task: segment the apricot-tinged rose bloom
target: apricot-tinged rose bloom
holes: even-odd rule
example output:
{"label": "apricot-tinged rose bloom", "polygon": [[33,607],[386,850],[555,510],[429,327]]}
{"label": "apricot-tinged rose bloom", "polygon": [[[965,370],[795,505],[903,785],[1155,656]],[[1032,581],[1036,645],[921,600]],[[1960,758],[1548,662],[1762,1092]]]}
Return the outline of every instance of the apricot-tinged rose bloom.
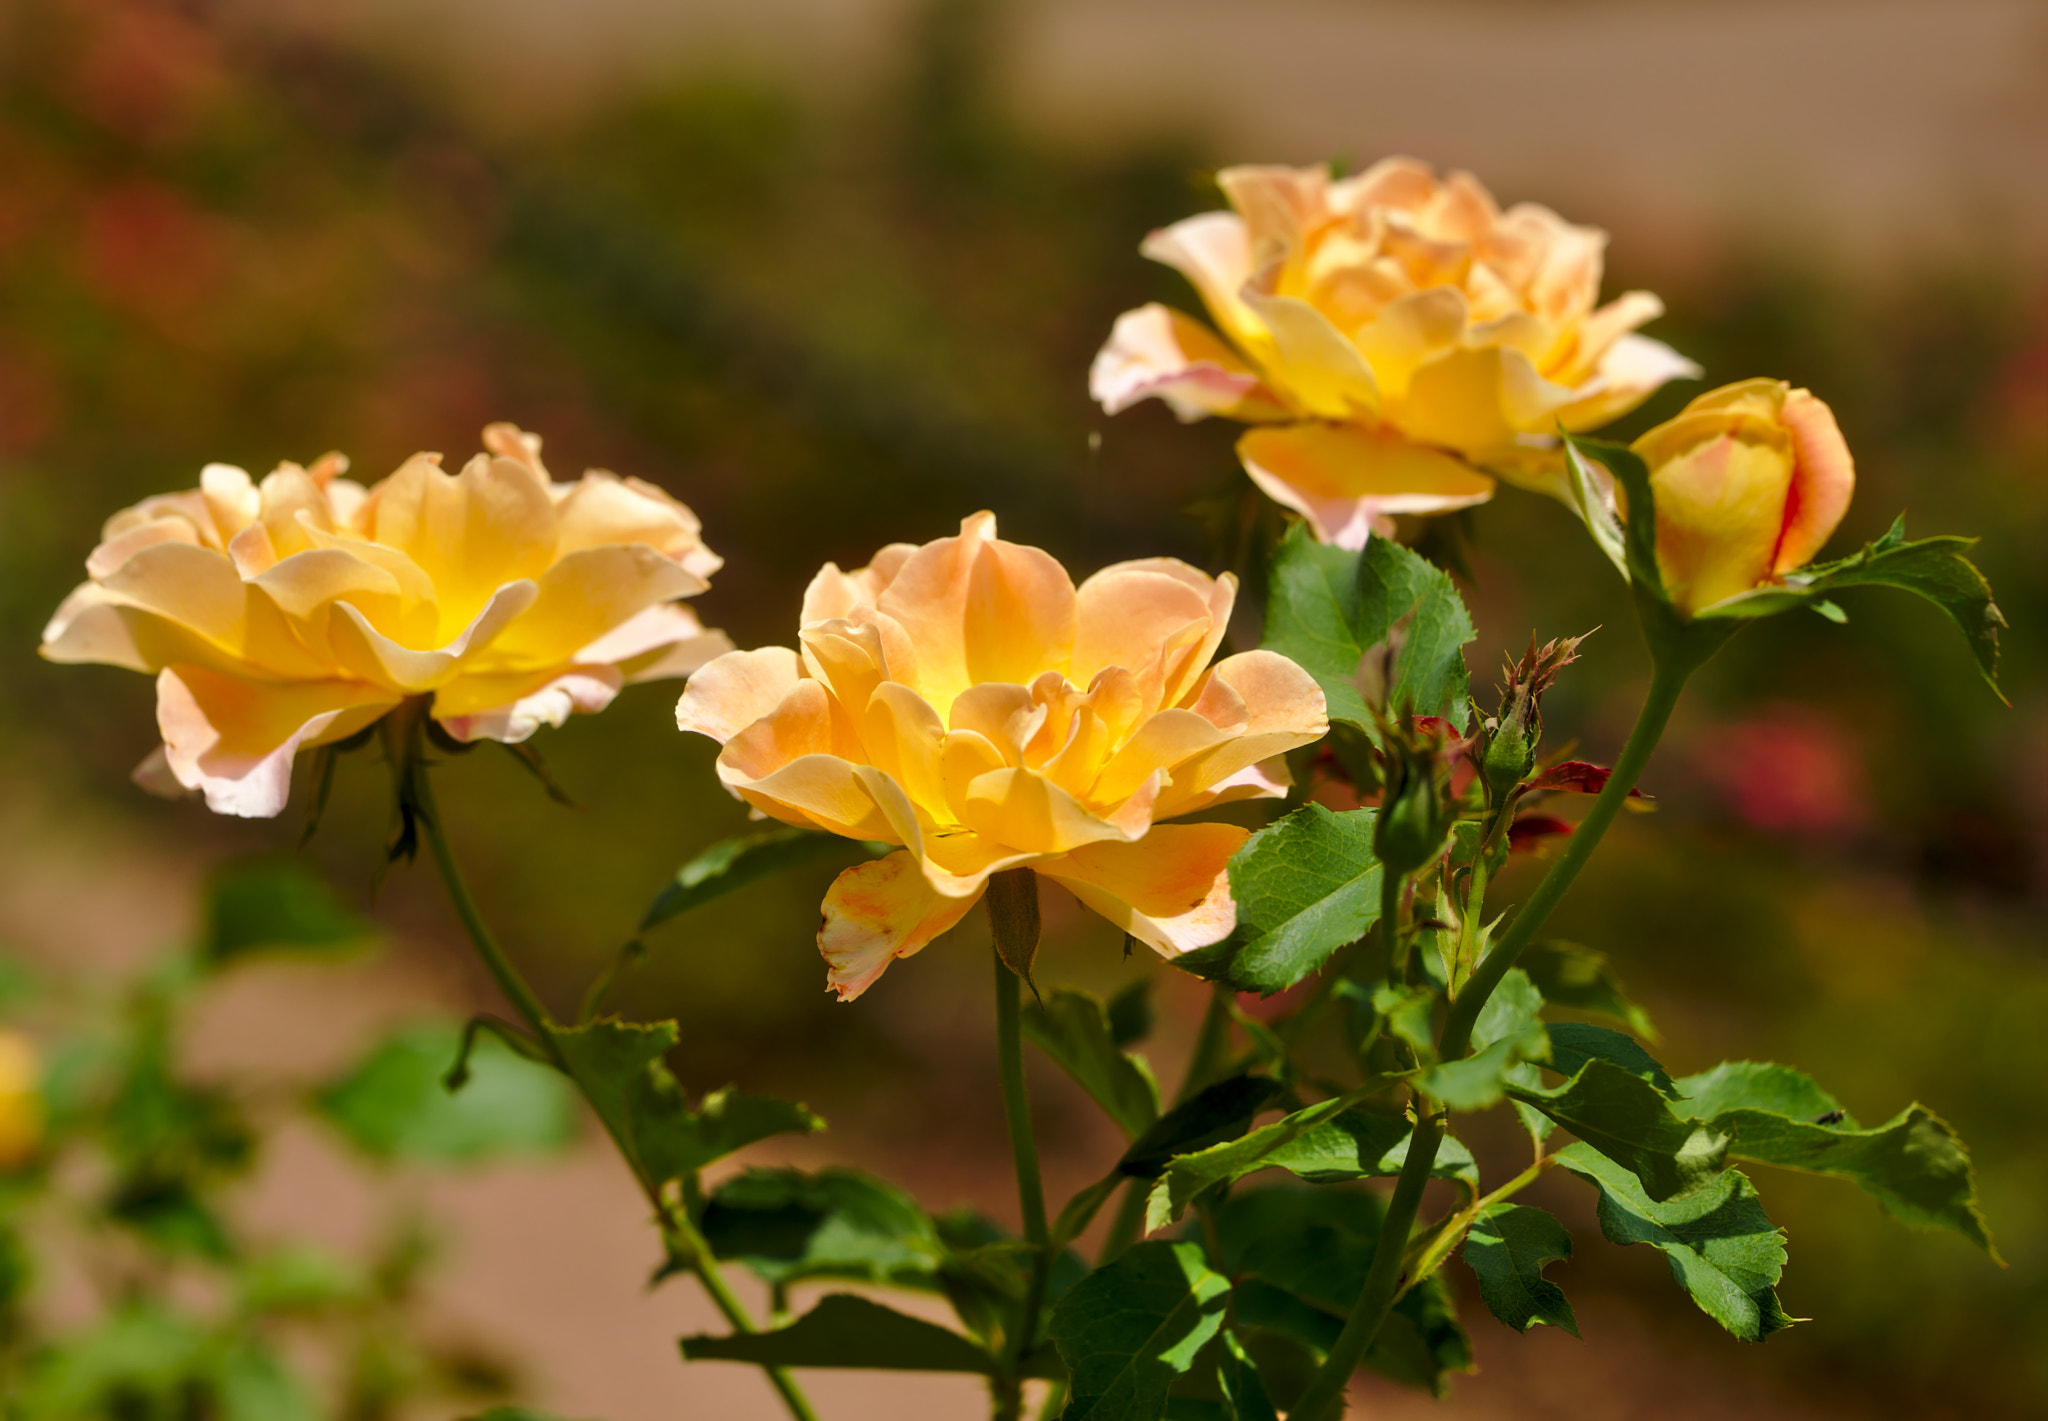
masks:
{"label": "apricot-tinged rose bloom", "polygon": [[1225,867],[1247,832],[1225,824],[1156,825],[1227,800],[1279,794],[1287,783],[1280,755],[1327,732],[1325,701],[1314,679],[1288,659],[1268,651],[1241,652],[1210,666],[1233,606],[1236,584],[1167,558],[1114,564],[1076,587],[1046,552],[998,540],[992,514],[965,519],[960,534],[921,546],[891,545],[850,575],[829,563],[806,590],[797,650],[775,647],[724,655],[693,676],[678,705],[678,725],[723,743],[717,770],[728,789],[764,815],[798,826],[901,845],[900,851],[843,873],[828,892],[818,941],[841,999],[859,996],[895,958],[912,954],[959,921],[980,898],[990,874],[1024,865],[1069,889],[1085,904],[1168,957],[1224,938],[1236,922]]}
{"label": "apricot-tinged rose bloom", "polygon": [[1554,431],[1591,429],[1632,409],[1669,379],[1699,374],[1691,362],[1634,329],[1663,310],[1654,294],[1634,291],[1596,309],[1606,235],[1530,203],[1501,212],[1477,179],[1459,171],[1442,180],[1415,159],[1390,158],[1353,177],[1333,181],[1325,168],[1250,166],[1225,169],[1216,178],[1235,211],[1205,213],[1150,234],[1140,250],[1188,277],[1223,335],[1156,302],[1121,315],[1091,370],[1091,392],[1112,415],[1148,396],[1165,400],[1183,421],[1218,415],[1257,424],[1237,445],[1247,473],[1276,501],[1300,512],[1323,541],[1356,548],[1391,514],[1442,512],[1487,500],[1496,474],[1550,492],[1561,492]]}
{"label": "apricot-tinged rose bloom", "polygon": [[1852,457],[1829,407],[1809,392],[1776,380],[1750,379],[1699,396],[1675,418],[1648,431],[1631,446],[1648,467],[1655,502],[1657,566],[1673,606],[1685,617],[1742,593],[1781,581],[1811,561],[1838,527],[1851,501],[1855,482]]}
{"label": "apricot-tinged rose bloom", "polygon": [[16,1033],[0,1030],[0,1169],[9,1169],[27,1161],[41,1141],[43,1129],[43,1106],[38,1090],[38,1065],[35,1051],[27,1040]]}
{"label": "apricot-tinged rose bloom", "polygon": [[674,601],[702,591],[721,560],[703,544],[695,515],[655,485],[594,470],[571,484],[551,481],[536,437],[499,423],[483,434],[488,450],[451,476],[435,454],[419,454],[370,489],[340,476],[347,462],[333,454],[306,468],[286,462],[257,483],[238,467],[208,465],[196,490],[154,497],[111,518],[86,566],[90,579],[67,598],[45,631],[41,654],[57,662],[103,662],[156,674],[162,748],[137,773],[152,788],[201,790],[215,812],[267,818],[283,808],[297,751],[351,736],[409,698],[432,696],[431,715],[456,739],[518,741],[576,711],[602,710],[625,682],[687,673],[732,645]]}

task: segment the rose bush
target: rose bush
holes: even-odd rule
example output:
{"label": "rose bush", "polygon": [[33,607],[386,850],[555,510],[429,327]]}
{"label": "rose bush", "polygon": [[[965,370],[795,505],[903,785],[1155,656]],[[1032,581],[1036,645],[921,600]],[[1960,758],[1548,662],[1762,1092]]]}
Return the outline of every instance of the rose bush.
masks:
{"label": "rose bush", "polygon": [[1426,164],[1392,157],[1353,177],[1333,181],[1324,167],[1234,166],[1216,176],[1234,211],[1204,213],[1150,234],[1140,250],[1188,277],[1224,336],[1156,302],[1122,315],[1091,369],[1091,393],[1112,415],[1148,396],[1165,400],[1184,421],[1219,415],[1257,424],[1237,445],[1246,472],[1275,500],[1302,513],[1323,541],[1355,548],[1390,514],[1442,512],[1487,500],[1497,474],[1556,494],[1562,487],[1551,437],[1558,427],[1587,431],[1629,411],[1670,379],[1698,375],[1693,363],[1634,329],[1663,311],[1658,297],[1636,290],[1596,308],[1606,234],[1528,202],[1502,212],[1475,178],[1459,171],[1440,181]]}
{"label": "rose bush", "polygon": [[[1646,465],[1655,503],[1656,561],[1672,605],[1683,617],[1783,578],[1810,563],[1839,525],[1851,502],[1855,481],[1853,459],[1829,406],[1807,391],[1777,380],[1751,378],[1699,396],[1673,419],[1653,428],[1630,446]],[[1618,499],[1625,514],[1625,490]]]}
{"label": "rose bush", "polygon": [[721,742],[717,773],[729,790],[765,815],[793,825],[902,846],[895,854],[843,872],[828,892],[818,941],[841,999],[857,997],[898,957],[910,955],[959,921],[981,897],[991,873],[1029,866],[1167,957],[1221,940],[1236,922],[1225,866],[1248,834],[1228,824],[1154,825],[1227,800],[1279,795],[1287,782],[1280,755],[1327,732],[1324,696],[1313,679],[1283,655],[1250,651],[1210,664],[1229,621],[1237,583],[1167,558],[1114,564],[1076,586],[1048,553],[998,539],[992,514],[966,518],[957,537],[882,549],[870,565],[849,574],[828,563],[805,592],[798,650],[776,647],[726,654],[694,674],[678,705],[678,725]]}
{"label": "rose bush", "polygon": [[161,748],[137,776],[164,789],[201,790],[215,812],[266,818],[283,809],[297,751],[350,737],[410,697],[431,697],[431,715],[455,739],[517,742],[577,711],[602,710],[625,682],[686,673],[731,646],[675,600],[701,592],[721,560],[706,547],[692,511],[652,484],[595,470],[568,484],[550,480],[537,437],[500,423],[484,431],[487,450],[450,475],[435,454],[419,454],[370,489],[342,477],[347,461],[333,454],[306,468],[286,462],[258,483],[238,467],[208,465],[198,489],[151,498],[110,518],[87,564],[89,579],[67,598],[44,632],[41,654],[57,662],[103,662],[157,674]]}

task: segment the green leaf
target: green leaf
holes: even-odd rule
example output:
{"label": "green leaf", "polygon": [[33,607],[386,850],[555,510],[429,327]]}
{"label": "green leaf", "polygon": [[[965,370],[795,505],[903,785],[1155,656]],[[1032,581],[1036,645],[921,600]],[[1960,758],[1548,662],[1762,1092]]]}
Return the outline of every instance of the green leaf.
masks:
{"label": "green leaf", "polygon": [[1506,1089],[1511,1098],[1531,1106],[1640,1179],[1649,1198],[1660,1201],[1676,1199],[1704,1186],[1724,1165],[1729,1145],[1729,1134],[1690,1118],[1681,1119],[1651,1083],[1608,1060],[1589,1059],[1568,1082],[1553,1088],[1534,1088],[1511,1082]]}
{"label": "green leaf", "polygon": [[1484,1109],[1500,1100],[1520,1063],[1548,1059],[1548,1037],[1540,1016],[1544,1001],[1527,976],[1517,967],[1506,972],[1482,1009],[1473,1029],[1474,1054],[1461,1059],[1427,1066],[1415,1076],[1417,1088],[1453,1110],[1468,1111]]}
{"label": "green leaf", "polygon": [[231,1344],[214,1364],[212,1380],[217,1393],[219,1421],[319,1421],[323,1413],[305,1380],[290,1368],[278,1353],[255,1338],[242,1338]]}
{"label": "green leaf", "polygon": [[770,1284],[784,1286],[806,1280],[831,1279],[937,1291],[947,1250],[932,1219],[913,1199],[892,1185],[856,1170],[832,1168],[811,1174],[792,1169],[749,1169],[720,1184],[703,1209],[701,1228],[717,1258],[741,1263]]}
{"label": "green leaf", "polygon": [[[1406,1160],[1413,1129],[1404,1118],[1378,1113],[1340,1096],[1301,1110],[1234,1140],[1172,1159],[1149,1195],[1146,1228],[1153,1231],[1180,1216],[1189,1202],[1205,1189],[1268,1168],[1285,1169],[1314,1184],[1397,1175]],[[1476,1196],[1479,1177],[1471,1154],[1461,1143],[1447,1136],[1440,1146],[1431,1172],[1434,1177],[1460,1179]]]}
{"label": "green leaf", "polygon": [[682,1338],[681,1349],[686,1360],[729,1360],[771,1367],[860,1369],[897,1371],[993,1374],[996,1360],[973,1340],[944,1327],[896,1311],[865,1298],[847,1294],[829,1294],[797,1321],[773,1331],[718,1336],[700,1335]]}
{"label": "green leaf", "polygon": [[808,1134],[822,1128],[824,1122],[801,1105],[727,1089],[706,1095],[697,1111],[690,1110],[662,1058],[678,1037],[675,1022],[630,1023],[606,1017],[577,1027],[556,1029],[551,1035],[569,1068],[615,1141],[647,1179],[657,1183],[684,1177],[744,1146],[781,1133]]}
{"label": "green leaf", "polygon": [[850,840],[831,834],[792,827],[776,827],[765,832],[723,840],[707,848],[683,866],[650,906],[637,929],[641,933],[755,882],[816,863],[844,859],[848,864],[893,852],[893,845]]}
{"label": "green leaf", "polygon": [[1322,545],[1298,522],[1290,528],[1274,553],[1270,569],[1264,647],[1287,656],[1308,671],[1324,689],[1330,717],[1376,737],[1377,730],[1353,680],[1365,651],[1384,640],[1394,625],[1413,612],[1390,693],[1394,706],[1411,706],[1417,714],[1442,716],[1462,729],[1466,714],[1467,675],[1461,648],[1476,632],[1449,575],[1390,539],[1373,538],[1362,553]]}
{"label": "green leaf", "polygon": [[1880,1127],[1863,1129],[1806,1075],[1786,1067],[1756,1062],[1733,1062],[1676,1083],[1713,1130],[1731,1133],[1731,1157],[1850,1180],[1871,1193],[1890,1214],[1913,1227],[1954,1229],[1996,1259],[1997,1255],[1979,1203],[1967,1149],[1951,1127],[1917,1102]]}
{"label": "green leaf", "polygon": [[1522,1332],[1542,1322],[1557,1326],[1575,1337],[1581,1336],[1573,1312],[1561,1289],[1543,1277],[1543,1268],[1550,1262],[1570,1259],[1572,1246],[1568,1231],[1553,1217],[1541,1209],[1508,1203],[1490,1205],[1475,1218],[1462,1247],[1462,1256],[1478,1278],[1482,1298],[1497,1320]]}
{"label": "green leaf", "polygon": [[1428,987],[1397,988],[1383,983],[1376,987],[1372,996],[1373,1009],[1385,1019],[1388,1030],[1422,1054],[1425,1059],[1433,1059],[1435,1047],[1434,1019],[1437,993]]}
{"label": "green leaf", "polygon": [[1255,1116],[1275,1103],[1286,1088],[1271,1078],[1245,1074],[1219,1081],[1169,1111],[1132,1143],[1117,1166],[1122,1175],[1155,1179],[1175,1156],[1195,1152],[1243,1134]]}
{"label": "green leaf", "polygon": [[1572,503],[1581,515],[1596,544],[1626,581],[1629,573],[1626,534],[1614,508],[1578,447],[1573,441],[1566,440],[1565,447],[1569,491]]}
{"label": "green leaf", "polygon": [[1644,1080],[1669,1100],[1686,1099],[1661,1065],[1631,1037],[1622,1032],[1594,1024],[1568,1022],[1551,1024],[1548,1028],[1551,1068],[1567,1077],[1574,1075],[1585,1062],[1594,1059],[1605,1060]]}
{"label": "green leaf", "polygon": [[1744,618],[1769,615],[1800,604],[1832,605],[1823,595],[1851,586],[1888,586],[1913,593],[1941,609],[1962,632],[1984,679],[1997,693],[1998,631],[2008,625],[1983,574],[1964,555],[1979,540],[1948,535],[1906,542],[1901,515],[1884,536],[1845,559],[1810,566],[1788,576],[1784,585],[1762,588],[1702,610],[1700,618]]}
{"label": "green leaf", "polygon": [[216,966],[264,951],[331,956],[344,955],[369,943],[377,935],[373,926],[350,908],[303,858],[289,855],[262,855],[233,861],[211,875],[205,892],[203,925],[198,949],[202,960]]}
{"label": "green leaf", "polygon": [[1143,1134],[1159,1117],[1159,1089],[1147,1065],[1119,1049],[1110,1016],[1099,999],[1087,993],[1069,989],[1055,989],[1045,1001],[1027,1006],[1022,1015],[1022,1031],[1076,1082],[1130,1138]]}
{"label": "green leaf", "polygon": [[443,1080],[459,1049],[460,1029],[448,1023],[422,1023],[403,1028],[380,1043],[349,1072],[317,1093],[316,1109],[371,1158],[441,1164],[468,1164],[508,1155],[543,1154],[566,1148],[574,1139],[575,1122],[573,1092],[556,1072],[520,1058],[493,1036],[479,1037],[470,1054],[470,1079],[460,1091],[448,1091]]}
{"label": "green leaf", "polygon": [[1633,1175],[1582,1143],[1560,1151],[1556,1158],[1570,1171],[1596,1185],[1600,1193],[1597,1215],[1604,1236],[1617,1244],[1648,1243],[1666,1254],[1674,1278],[1706,1313],[1740,1339],[1754,1341],[1791,1325],[1774,1291],[1785,1262],[1784,1235],[1766,1218],[1751,1182],[1737,1170],[1729,1168],[1704,1187],[1684,1198],[1657,1203],[1645,1194]]}
{"label": "green leaf", "polygon": [[185,1392],[197,1378],[209,1340],[197,1324],[159,1305],[130,1301],[97,1322],[88,1330],[33,1359],[20,1386],[18,1403],[25,1415],[42,1418],[79,1418],[127,1415],[174,1416],[181,1414]]}
{"label": "green leaf", "polygon": [[1653,1043],[1660,1038],[1647,1013],[1630,999],[1602,953],[1575,943],[1553,940],[1530,945],[1518,962],[1550,1006],[1567,1008],[1610,1019]]}
{"label": "green leaf", "polygon": [[1239,927],[1222,945],[1226,955],[1211,974],[1240,989],[1270,994],[1293,985],[1323,965],[1337,949],[1363,936],[1379,920],[1381,871],[1372,849],[1374,811],[1364,810],[1338,813],[1312,802],[1253,834],[1230,860],[1229,874]]}
{"label": "green leaf", "polygon": [[1074,1286],[1054,1309],[1049,1330],[1070,1375],[1071,1396],[1063,1421],[1152,1421],[1163,1413],[1170,1384],[1191,1367],[1198,1353],[1222,1327],[1231,1289],[1229,1280],[1209,1267],[1196,1244],[1156,1241],[1137,1244]]}
{"label": "green leaf", "polygon": [[372,1291],[368,1277],[359,1269],[333,1255],[312,1247],[287,1246],[262,1255],[243,1266],[236,1281],[242,1309],[253,1315],[310,1313],[364,1299]]}
{"label": "green leaf", "polygon": [[1109,1001],[1106,1008],[1112,1042],[1120,1048],[1128,1047],[1150,1036],[1155,1020],[1150,994],[1154,979],[1148,975],[1136,979],[1116,993]]}
{"label": "green leaf", "polygon": [[[1363,1190],[1285,1186],[1244,1191],[1228,1199],[1214,1214],[1219,1265],[1238,1281],[1232,1306],[1236,1325],[1282,1333],[1321,1355],[1335,1342],[1369,1272],[1383,1211],[1377,1196]],[[1440,1392],[1445,1373],[1471,1370],[1471,1348],[1440,1277],[1431,1276],[1402,1293],[1364,1362],[1368,1367],[1405,1384]]]}

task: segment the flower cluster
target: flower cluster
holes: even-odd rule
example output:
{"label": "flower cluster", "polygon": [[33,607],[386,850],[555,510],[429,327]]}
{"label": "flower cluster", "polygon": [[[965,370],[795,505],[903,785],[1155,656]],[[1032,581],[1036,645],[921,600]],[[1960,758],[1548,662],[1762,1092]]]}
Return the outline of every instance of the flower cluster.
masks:
{"label": "flower cluster", "polygon": [[1246,651],[1210,665],[1228,624],[1237,584],[1167,558],[1115,564],[1076,586],[1048,553],[998,539],[992,514],[965,519],[960,534],[917,547],[893,544],[852,574],[828,564],[806,590],[797,648],[728,653],[693,676],[678,705],[678,725],[720,741],[719,778],[759,812],[790,824],[903,846],[883,859],[845,871],[829,890],[819,942],[841,998],[859,996],[895,958],[912,954],[959,921],[982,896],[991,873],[1027,866],[1166,956],[1221,940],[1236,922],[1225,867],[1247,832],[1227,824],[1154,825],[1232,799],[1278,795],[1287,783],[1280,755],[1328,731],[1323,692],[1305,671],[1272,651]]}
{"label": "flower cluster", "polygon": [[1632,409],[1667,381],[1700,373],[1690,361],[1634,330],[1663,311],[1655,295],[1637,290],[1597,307],[1606,234],[1525,202],[1502,212],[1476,179],[1459,171],[1442,180],[1412,158],[1389,158],[1355,176],[1334,180],[1325,168],[1234,167],[1217,174],[1232,211],[1201,214],[1150,234],[1140,250],[1186,276],[1223,335],[1156,302],[1120,316],[1091,371],[1091,392],[1112,415],[1149,396],[1163,399],[1185,421],[1217,414],[1257,425],[1237,445],[1246,472],[1275,500],[1303,514],[1322,540],[1355,549],[1392,514],[1441,512],[1486,501],[1498,476],[1558,491],[1554,433],[1592,429]]}
{"label": "flower cluster", "polygon": [[356,734],[411,697],[432,697],[431,714],[454,738],[518,741],[576,711],[602,710],[625,682],[685,674],[731,645],[675,601],[702,591],[721,560],[704,545],[693,513],[653,484],[592,470],[574,483],[553,482],[541,461],[539,438],[502,423],[484,431],[487,450],[450,475],[435,454],[419,454],[369,489],[342,476],[347,461],[333,454],[308,467],[285,462],[258,483],[238,467],[208,465],[197,489],[152,498],[111,518],[87,563],[88,580],[66,599],[45,631],[41,653],[53,661],[106,663],[156,674],[162,747],[137,776],[167,790],[202,790],[215,812],[268,818],[284,807],[296,752]]}

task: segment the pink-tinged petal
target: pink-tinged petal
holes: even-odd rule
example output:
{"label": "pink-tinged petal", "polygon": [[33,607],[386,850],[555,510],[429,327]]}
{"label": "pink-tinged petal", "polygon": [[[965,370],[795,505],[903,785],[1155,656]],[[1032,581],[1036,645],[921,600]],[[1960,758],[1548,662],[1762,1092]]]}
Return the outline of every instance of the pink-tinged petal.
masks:
{"label": "pink-tinged petal", "polygon": [[[851,838],[901,843],[918,832],[913,815],[903,813],[905,806],[877,796],[878,787],[889,782],[878,772],[830,753],[815,752],[800,755],[766,774],[728,782],[746,801],[778,819]],[[741,742],[736,740],[719,759],[722,779],[730,757]]]}
{"label": "pink-tinged petal", "polygon": [[1114,415],[1147,398],[1160,398],[1183,423],[1218,414],[1252,422],[1292,417],[1279,396],[1264,387],[1256,373],[1218,337],[1190,318],[1155,302],[1119,315],[1108,340],[1091,363],[1089,392],[1108,414]]}
{"label": "pink-tinged petal", "polygon": [[729,736],[716,763],[721,780],[734,789],[763,777],[806,755],[828,756],[835,752],[833,709],[829,693],[814,679],[796,680],[773,708]]}
{"label": "pink-tinged petal", "polygon": [[963,896],[946,897],[931,886],[914,854],[901,851],[848,870],[837,877],[825,897],[818,945],[828,967],[828,989],[835,991],[840,1001],[852,1001],[868,989],[894,959],[912,955],[959,922],[980,899],[982,886]]}
{"label": "pink-tinged petal", "polygon": [[1211,674],[1233,687],[1246,707],[1246,730],[1254,735],[1274,733],[1303,736],[1302,744],[1329,732],[1326,699],[1320,685],[1293,660],[1272,651],[1254,650],[1235,654],[1218,663]]}
{"label": "pink-tinged petal", "polygon": [[1556,421],[1572,432],[1594,429],[1631,411],[1670,380],[1699,378],[1702,368],[1660,341],[1630,333],[1615,340],[1608,348],[1592,378],[1573,389],[1571,402],[1555,412]]}
{"label": "pink-tinged petal", "polygon": [[1365,546],[1377,518],[1392,514],[1440,512],[1475,505],[1491,497],[1495,481],[1466,463],[1440,450],[1413,443],[1390,430],[1378,431],[1355,426],[1306,423],[1250,430],[1237,444],[1239,456],[1248,473],[1271,498],[1303,514],[1320,541],[1354,549]]}
{"label": "pink-tinged petal", "polygon": [[1795,459],[1784,534],[1774,560],[1774,573],[1780,577],[1806,565],[1820,551],[1842,521],[1853,495],[1855,480],[1853,458],[1829,406],[1805,390],[1791,390],[1779,417],[1792,436]]}
{"label": "pink-tinged petal", "polygon": [[1356,346],[1315,307],[1300,298],[1262,292],[1257,280],[1245,286],[1241,299],[1266,328],[1267,341],[1255,349],[1266,366],[1271,383],[1309,413],[1329,420],[1376,419],[1382,406],[1380,392],[1372,370]]}
{"label": "pink-tinged petal", "polygon": [[398,703],[399,698],[378,687],[342,681],[266,683],[225,675],[200,666],[167,668],[158,676],[158,720],[169,768],[181,784],[203,792],[213,812],[244,817],[274,818],[287,801],[293,759],[301,747],[341,738],[374,721]]}
{"label": "pink-tinged petal", "polygon": [[1221,169],[1216,175],[1217,185],[1243,219],[1255,262],[1272,261],[1277,254],[1294,255],[1302,251],[1308,235],[1330,220],[1329,172],[1325,166],[1240,165]]}
{"label": "pink-tinged petal", "polygon": [[677,722],[680,730],[702,734],[723,744],[776,709],[802,678],[802,665],[797,653],[785,647],[768,647],[747,651],[734,651],[718,657],[693,674],[677,705]]}
{"label": "pink-tinged petal", "polygon": [[117,599],[96,583],[83,583],[67,596],[43,631],[39,654],[46,659],[61,664],[103,663],[137,671],[148,671],[152,669],[138,647]]}
{"label": "pink-tinged petal", "polygon": [[155,797],[173,800],[191,797],[199,793],[180,782],[170,765],[166,749],[161,744],[140,761],[130,775],[133,784]]}
{"label": "pink-tinged petal", "polygon": [[849,617],[856,609],[873,608],[875,595],[857,576],[845,573],[834,563],[827,562],[815,576],[805,591],[800,614],[800,626],[815,622]]}
{"label": "pink-tinged petal", "polygon": [[1194,623],[1201,624],[1205,640],[1211,619],[1210,588],[1196,586],[1191,580],[1150,564],[1124,564],[1109,567],[1085,580],[1076,595],[1076,629],[1069,675],[1075,683],[1086,685],[1103,669],[1116,666],[1139,673],[1152,668],[1169,637]]}
{"label": "pink-tinged petal", "polygon": [[1229,824],[1160,825],[1135,842],[1094,844],[1033,865],[1035,870],[1067,887],[1085,905],[1168,958],[1221,940],[1235,927],[1236,915],[1226,870],[1229,859],[1249,836],[1248,831]]}
{"label": "pink-tinged petal", "polygon": [[1589,313],[1578,325],[1560,367],[1550,373],[1563,383],[1577,384],[1591,377],[1599,370],[1615,343],[1647,322],[1664,314],[1664,303],[1653,293],[1638,290],[1624,293],[1606,305]]}
{"label": "pink-tinged petal", "polygon": [[521,743],[542,726],[559,727],[574,713],[593,713],[606,709],[624,682],[617,668],[591,665],[558,672],[461,676],[435,693],[433,716],[457,741],[492,740],[507,743]]}
{"label": "pink-tinged petal", "polygon": [[1140,245],[1140,255],[1178,270],[1192,285],[1223,332],[1246,350],[1256,350],[1266,342],[1263,325],[1245,306],[1238,293],[1255,271],[1250,240],[1243,220],[1233,212],[1210,212],[1183,220],[1149,234]]}
{"label": "pink-tinged petal", "polygon": [[346,601],[335,605],[338,613],[329,623],[327,642],[340,667],[354,677],[409,694],[423,692],[447,681],[467,657],[488,647],[536,599],[536,584],[522,579],[497,588],[471,620],[449,643],[433,650],[416,650],[403,646],[378,631],[360,611]]}
{"label": "pink-tinged petal", "polygon": [[578,650],[572,660],[581,665],[617,665],[628,683],[686,676],[736,649],[724,631],[704,628],[694,612],[678,603],[667,603],[647,608]]}

